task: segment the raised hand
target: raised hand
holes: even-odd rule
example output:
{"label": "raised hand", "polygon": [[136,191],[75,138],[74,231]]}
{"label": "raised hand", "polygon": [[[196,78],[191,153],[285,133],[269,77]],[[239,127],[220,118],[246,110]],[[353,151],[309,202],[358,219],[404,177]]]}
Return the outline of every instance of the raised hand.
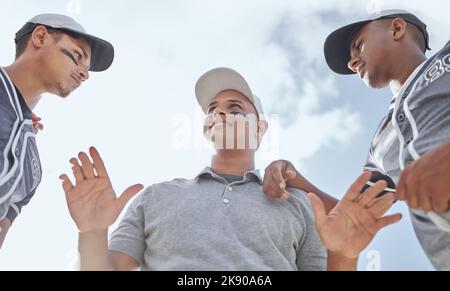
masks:
{"label": "raised hand", "polygon": [[362,189],[371,176],[371,172],[365,172],[360,176],[350,188],[346,194],[332,210],[327,216],[322,200],[312,193],[307,195],[313,207],[316,218],[316,227],[323,243],[328,250],[340,256],[351,259],[356,259],[372,240],[378,231],[391,224],[398,222],[401,218],[401,214],[384,216],[387,211],[392,207],[395,197],[393,193],[389,193],[381,197],[377,197],[379,193],[383,191],[387,184],[385,181],[380,181],[361,194]]}
{"label": "raised hand", "polygon": [[117,197],[110,180],[103,162],[97,150],[93,146],[89,150],[92,162],[86,153],[82,152],[78,155],[78,159],[73,157],[70,161],[76,184],[72,183],[66,174],[61,175],[60,178],[63,182],[62,186],[64,190],[69,211],[78,228],[80,233],[106,229],[113,224],[129,200],[136,194],[143,189],[143,185],[139,184],[134,185],[125,190],[119,197]]}

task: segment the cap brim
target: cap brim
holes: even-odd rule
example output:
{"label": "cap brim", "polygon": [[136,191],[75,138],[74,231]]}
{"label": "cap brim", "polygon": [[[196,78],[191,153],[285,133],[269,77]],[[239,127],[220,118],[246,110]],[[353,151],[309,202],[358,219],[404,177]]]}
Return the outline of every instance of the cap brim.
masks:
{"label": "cap brim", "polygon": [[91,46],[91,62],[89,71],[98,72],[104,71],[108,69],[111,65],[114,59],[114,47],[108,42],[104,40],[88,34],[76,31],[68,30],[79,35],[87,40]]}
{"label": "cap brim", "polygon": [[339,74],[348,75],[356,73],[348,68],[348,63],[350,60],[350,52],[349,48],[350,38],[366,24],[372,20],[368,20],[366,21],[362,21],[351,24],[338,29],[329,35],[326,40],[324,46],[324,52],[326,61],[331,70]]}
{"label": "cap brim", "polygon": [[241,93],[251,100],[253,100],[253,94],[247,82],[240,74],[233,70],[226,68],[216,68],[206,73],[200,77],[196,84],[195,88],[195,92],[197,100],[203,111],[206,113],[209,106],[213,99],[221,92],[227,90],[235,90]]}

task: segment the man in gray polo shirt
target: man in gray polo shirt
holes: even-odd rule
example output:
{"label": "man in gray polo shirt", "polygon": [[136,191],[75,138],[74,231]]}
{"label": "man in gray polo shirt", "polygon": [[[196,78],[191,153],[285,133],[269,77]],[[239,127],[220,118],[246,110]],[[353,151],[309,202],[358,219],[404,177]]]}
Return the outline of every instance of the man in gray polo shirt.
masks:
{"label": "man in gray polo shirt", "polygon": [[[289,188],[290,198],[282,201],[274,201],[264,195],[261,176],[254,166],[255,154],[268,127],[260,101],[252,92],[244,78],[236,71],[226,68],[217,68],[206,73],[198,81],[196,87],[197,99],[206,116],[204,127],[205,137],[213,143],[217,153],[212,157],[211,166],[204,169],[193,179],[179,179],[150,186],[134,200],[108,242],[107,235],[109,226],[114,222],[129,199],[142,189],[142,185],[133,185],[117,199],[100,156],[94,148],[90,149],[92,163],[84,152],[71,160],[76,181],[74,186],[66,175],[61,176],[70,213],[79,230],[79,246],[82,270],[129,270],[139,268],[143,270],[327,270],[327,254],[315,228],[313,213],[305,192]],[[383,187],[379,184],[366,191],[362,200],[354,201],[369,176],[365,175],[358,180],[346,196],[346,201],[337,207],[335,221],[325,221],[317,198],[312,200],[319,213],[317,224],[321,232],[322,239],[335,250],[328,262],[328,269],[353,269],[357,266],[355,258],[372,237],[356,231],[363,224],[375,233],[381,228],[398,220],[399,216],[382,218],[386,209],[392,205],[393,195],[373,201],[376,195]],[[341,252],[350,241],[353,246]]]}

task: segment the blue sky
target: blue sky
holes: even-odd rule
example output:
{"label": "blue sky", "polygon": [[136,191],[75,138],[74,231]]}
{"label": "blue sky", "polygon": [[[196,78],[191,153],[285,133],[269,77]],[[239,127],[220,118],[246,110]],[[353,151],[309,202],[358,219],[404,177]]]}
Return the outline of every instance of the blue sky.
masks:
{"label": "blue sky", "polygon": [[[12,63],[14,52],[13,34],[35,14],[51,12],[71,15],[91,33],[101,36],[114,44],[117,56],[113,65],[106,73],[92,73],[89,81],[65,100],[46,94],[35,111],[43,120],[46,129],[37,136],[45,175],[36,195],[15,223],[0,254],[0,269],[30,269],[34,270],[73,269],[77,245],[77,230],[69,216],[58,175],[70,171],[69,158],[92,145],[97,146],[103,156],[117,193],[134,183],[147,185],[179,177],[193,177],[209,163],[212,149],[203,141],[201,127],[203,116],[194,98],[194,84],[199,76],[213,67],[224,66],[236,69],[247,78],[253,90],[261,99],[270,117],[270,128],[258,157],[257,166],[262,170],[271,160],[281,158],[291,160],[303,174],[326,192],[340,197],[361,171],[373,133],[389,105],[391,94],[389,90],[370,90],[356,77],[337,76],[327,69],[322,52],[324,38],[334,29],[353,20],[359,19],[374,9],[400,8],[414,12],[429,25],[433,54],[450,39],[449,1],[440,0],[420,1],[361,1],[235,0],[105,1],[68,0],[62,1],[2,0],[2,9],[10,15],[0,28],[0,64],[4,66]],[[427,270],[432,269],[415,237],[405,205],[399,202],[392,211],[406,214],[401,222],[381,232],[360,258],[359,269],[406,270]]]}

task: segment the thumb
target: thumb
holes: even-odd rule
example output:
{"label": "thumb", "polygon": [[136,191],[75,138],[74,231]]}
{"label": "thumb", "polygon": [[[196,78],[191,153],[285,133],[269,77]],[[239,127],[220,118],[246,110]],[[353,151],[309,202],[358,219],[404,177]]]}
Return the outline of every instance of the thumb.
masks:
{"label": "thumb", "polygon": [[287,180],[291,180],[296,178],[297,174],[295,171],[291,170],[287,170],[286,172],[286,176]]}
{"label": "thumb", "polygon": [[137,184],[127,188],[121,195],[118,199],[121,207],[121,209],[123,209],[130,199],[143,189],[145,187],[141,184]]}
{"label": "thumb", "polygon": [[297,173],[295,169],[292,165],[288,164],[285,173],[287,180],[289,180],[294,179],[297,175]]}
{"label": "thumb", "polygon": [[314,211],[316,223],[317,230],[319,231],[325,223],[326,219],[326,214],[325,207],[322,201],[318,196],[313,193],[309,193],[307,196],[311,204]]}
{"label": "thumb", "polygon": [[383,228],[396,223],[401,220],[402,216],[401,214],[396,214],[392,215],[386,216],[378,220],[375,225],[376,227],[376,232],[377,232]]}

